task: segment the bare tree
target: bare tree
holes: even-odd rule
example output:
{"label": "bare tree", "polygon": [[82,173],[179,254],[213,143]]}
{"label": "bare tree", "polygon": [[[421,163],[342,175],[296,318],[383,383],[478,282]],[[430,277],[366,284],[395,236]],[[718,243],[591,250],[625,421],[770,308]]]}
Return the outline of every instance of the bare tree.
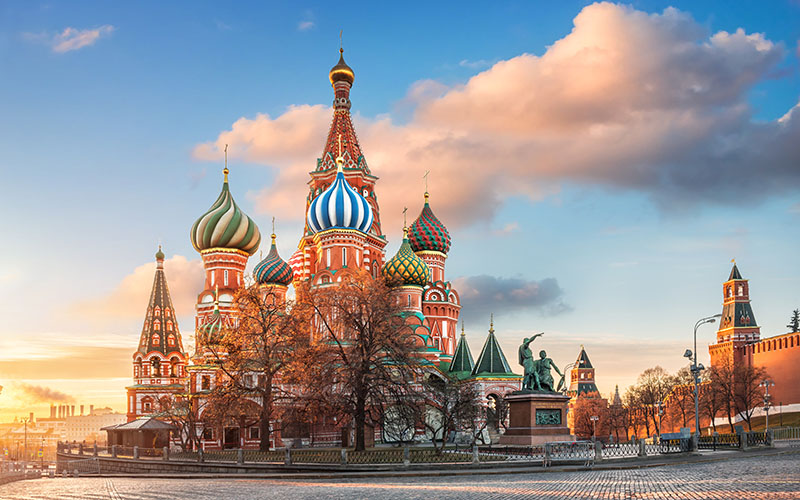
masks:
{"label": "bare tree", "polygon": [[[590,392],[578,396],[573,407],[574,431],[577,436],[586,439],[596,437],[605,440],[610,433],[609,416],[608,406],[601,396],[598,392]],[[598,417],[597,421],[591,420],[593,416]]]}
{"label": "bare tree", "polygon": [[379,425],[386,408],[408,400],[413,381],[418,379],[420,364],[418,350],[423,341],[406,325],[398,302],[382,278],[374,278],[366,271],[346,271],[337,272],[337,282],[329,286],[312,288],[307,285],[299,287],[297,305],[307,309],[314,333],[313,354],[308,361],[304,386],[308,395],[317,399],[323,398],[328,408],[350,419],[355,431],[355,450],[365,449],[365,427]]}
{"label": "bare tree", "polygon": [[[481,397],[474,385],[433,373],[424,374],[421,384],[421,390],[420,421],[431,437],[431,441],[437,453],[441,452],[450,433],[459,430],[470,433],[474,442],[487,424],[487,418],[480,401]],[[440,448],[437,443],[442,443]]]}
{"label": "bare tree", "polygon": [[767,378],[767,373],[764,367],[756,367],[744,364],[740,364],[734,368],[734,405],[736,413],[742,417],[747,423],[749,431],[752,431],[752,419],[755,409],[760,406],[763,400],[763,393],[759,384]]}
{"label": "bare tree", "polygon": [[638,395],[638,401],[643,410],[649,435],[649,424],[648,420],[652,420],[653,425],[656,434],[660,434],[658,410],[659,412],[659,403],[663,403],[670,392],[674,383],[672,377],[660,366],[647,369],[639,375],[635,388]]}
{"label": "bare tree", "polygon": [[207,399],[203,398],[201,399],[189,394],[182,394],[172,398],[162,398],[159,400],[160,410],[159,418],[165,420],[177,429],[173,436],[177,435],[179,444],[183,452],[199,448],[200,442],[199,428],[201,423],[199,416],[203,409],[207,403]]}
{"label": "bare tree", "polygon": [[253,413],[248,407],[255,404],[258,408],[255,422],[248,422],[248,426],[259,423],[259,450],[269,451],[271,438],[271,423],[280,420],[281,412],[292,398],[281,383],[281,377],[290,370],[302,368],[293,363],[298,359],[297,353],[308,345],[308,325],[304,316],[291,310],[291,304],[282,303],[270,289],[251,284],[237,290],[234,300],[237,310],[237,321],[225,328],[218,344],[209,345],[224,376],[215,392],[217,399],[228,405],[229,412],[236,407],[242,409],[241,415]]}
{"label": "bare tree", "polygon": [[733,432],[733,416],[735,413],[735,392],[734,371],[732,361],[726,358],[717,363],[708,370],[710,389],[714,395],[714,399],[706,401],[708,403],[713,402],[717,404],[728,420],[729,432]]}
{"label": "bare tree", "polygon": [[680,369],[674,377],[672,383],[673,386],[665,401],[668,409],[679,417],[682,423],[682,427],[688,427],[694,416],[694,381],[693,376],[688,366]]}

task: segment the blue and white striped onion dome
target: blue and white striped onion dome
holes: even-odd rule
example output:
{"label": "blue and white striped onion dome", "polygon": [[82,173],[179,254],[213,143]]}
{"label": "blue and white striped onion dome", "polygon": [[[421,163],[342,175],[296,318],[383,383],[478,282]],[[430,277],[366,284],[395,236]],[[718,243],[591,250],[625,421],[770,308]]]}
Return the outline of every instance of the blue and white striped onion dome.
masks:
{"label": "blue and white striped onion dome", "polygon": [[333,228],[339,228],[354,229],[366,233],[371,228],[374,218],[371,206],[365,198],[351,187],[344,177],[341,158],[337,160],[338,167],[335,180],[328,188],[313,199],[309,207],[307,218],[308,225],[312,232],[316,233]]}

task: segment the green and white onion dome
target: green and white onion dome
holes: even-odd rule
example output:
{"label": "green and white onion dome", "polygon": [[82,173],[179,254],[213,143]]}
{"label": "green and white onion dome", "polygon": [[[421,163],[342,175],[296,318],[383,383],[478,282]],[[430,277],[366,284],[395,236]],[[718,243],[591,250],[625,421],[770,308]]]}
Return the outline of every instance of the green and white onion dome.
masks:
{"label": "green and white onion dome", "polygon": [[424,287],[429,282],[431,273],[429,268],[425,262],[415,254],[410,245],[407,232],[407,228],[404,228],[404,239],[396,255],[391,259],[385,263],[382,269],[382,274],[391,286],[406,286],[410,285]]}
{"label": "green and white onion dome", "polygon": [[275,240],[277,236],[273,233],[271,236],[272,240],[270,251],[266,257],[254,267],[253,275],[257,282],[264,285],[277,284],[287,286],[293,281],[293,272],[288,263],[279,256]]}
{"label": "green and white onion dome", "polygon": [[256,252],[261,240],[260,232],[254,221],[241,210],[235,202],[230,192],[227,176],[229,171],[225,169],[225,177],[221,193],[210,209],[199,218],[193,225],[190,232],[190,238],[195,249],[199,252],[214,248],[219,248],[239,250],[251,255]]}

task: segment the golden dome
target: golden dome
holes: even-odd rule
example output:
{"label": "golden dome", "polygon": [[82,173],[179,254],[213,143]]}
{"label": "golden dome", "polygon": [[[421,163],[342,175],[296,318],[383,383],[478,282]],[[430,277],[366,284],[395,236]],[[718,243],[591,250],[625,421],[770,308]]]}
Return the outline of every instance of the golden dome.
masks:
{"label": "golden dome", "polygon": [[343,58],[343,49],[340,47],[340,58],[337,64],[330,70],[329,77],[332,85],[339,81],[347,81],[351,86],[354,81],[354,71],[345,62]]}

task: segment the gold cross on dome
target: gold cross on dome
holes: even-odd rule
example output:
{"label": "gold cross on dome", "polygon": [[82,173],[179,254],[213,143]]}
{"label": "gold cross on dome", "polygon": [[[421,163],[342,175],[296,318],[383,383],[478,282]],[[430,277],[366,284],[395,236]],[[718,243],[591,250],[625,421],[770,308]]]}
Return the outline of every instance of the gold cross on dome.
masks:
{"label": "gold cross on dome", "polygon": [[404,207],[403,211],[404,219],[404,229],[407,225],[407,221],[406,217],[407,211],[408,210],[407,207]]}
{"label": "gold cross on dome", "polygon": [[430,170],[427,170],[423,176],[425,185],[425,191],[427,194],[428,190],[428,175],[430,174]]}

